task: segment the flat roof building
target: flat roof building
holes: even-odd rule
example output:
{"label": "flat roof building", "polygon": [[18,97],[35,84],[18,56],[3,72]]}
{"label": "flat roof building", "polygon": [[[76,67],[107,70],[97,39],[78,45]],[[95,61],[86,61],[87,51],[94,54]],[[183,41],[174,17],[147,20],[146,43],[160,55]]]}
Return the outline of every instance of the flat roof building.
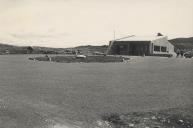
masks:
{"label": "flat roof building", "polygon": [[112,55],[125,55],[142,56],[158,56],[171,55],[175,54],[174,50],[174,46],[168,41],[167,36],[137,36],[131,35],[133,36],[130,36],[114,40],[110,41],[109,46],[107,50],[107,54]]}

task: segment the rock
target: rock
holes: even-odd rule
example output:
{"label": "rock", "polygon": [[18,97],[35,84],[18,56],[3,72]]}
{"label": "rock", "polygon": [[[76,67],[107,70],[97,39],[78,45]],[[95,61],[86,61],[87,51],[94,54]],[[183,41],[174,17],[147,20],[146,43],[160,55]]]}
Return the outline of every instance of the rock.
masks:
{"label": "rock", "polygon": [[135,124],[131,123],[130,122],[129,127],[134,127],[134,125]]}
{"label": "rock", "polygon": [[151,119],[153,120],[155,120],[158,119],[154,116],[153,115]]}
{"label": "rock", "polygon": [[96,122],[97,124],[98,125],[94,128],[111,128],[111,126],[109,122],[107,121],[98,121]]}
{"label": "rock", "polygon": [[101,121],[97,121],[97,124],[98,126],[102,126],[103,123]]}

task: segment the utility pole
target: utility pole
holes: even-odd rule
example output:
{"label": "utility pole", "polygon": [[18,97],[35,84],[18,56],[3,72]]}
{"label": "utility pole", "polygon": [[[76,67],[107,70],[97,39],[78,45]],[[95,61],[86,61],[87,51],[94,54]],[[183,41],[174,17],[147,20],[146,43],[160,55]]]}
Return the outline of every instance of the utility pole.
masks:
{"label": "utility pole", "polygon": [[116,37],[115,36],[115,29],[114,32],[114,41]]}

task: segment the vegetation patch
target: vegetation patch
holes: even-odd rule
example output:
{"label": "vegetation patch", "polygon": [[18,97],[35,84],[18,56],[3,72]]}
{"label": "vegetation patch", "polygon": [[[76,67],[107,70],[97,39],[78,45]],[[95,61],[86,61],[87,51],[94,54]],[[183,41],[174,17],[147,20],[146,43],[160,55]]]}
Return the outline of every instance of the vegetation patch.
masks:
{"label": "vegetation patch", "polygon": [[188,107],[190,108],[181,109],[177,108],[158,111],[144,112],[135,112],[127,114],[116,114],[118,113],[110,114],[104,114],[102,117],[102,121],[98,122],[97,124],[99,128],[123,128],[192,128],[193,126],[193,117],[192,115],[193,111],[192,107]]}
{"label": "vegetation patch", "polygon": [[120,56],[119,57],[113,56],[86,56],[85,58],[81,57],[71,56],[53,56],[51,57],[46,56],[42,57],[28,58],[31,60],[46,61],[58,62],[65,63],[74,63],[81,62],[86,63],[97,62],[101,63],[114,62],[121,62],[129,60],[129,58],[125,58]]}

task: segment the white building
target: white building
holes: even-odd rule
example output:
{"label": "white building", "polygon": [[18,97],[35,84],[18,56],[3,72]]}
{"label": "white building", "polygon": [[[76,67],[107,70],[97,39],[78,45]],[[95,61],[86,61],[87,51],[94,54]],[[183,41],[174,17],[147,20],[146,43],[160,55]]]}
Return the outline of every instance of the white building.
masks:
{"label": "white building", "polygon": [[131,36],[123,38],[122,38],[110,41],[109,46],[107,52],[107,54],[116,55],[130,55],[139,56],[143,55],[152,56],[166,56],[173,55],[175,54],[174,50],[174,46],[168,41],[167,36]]}

